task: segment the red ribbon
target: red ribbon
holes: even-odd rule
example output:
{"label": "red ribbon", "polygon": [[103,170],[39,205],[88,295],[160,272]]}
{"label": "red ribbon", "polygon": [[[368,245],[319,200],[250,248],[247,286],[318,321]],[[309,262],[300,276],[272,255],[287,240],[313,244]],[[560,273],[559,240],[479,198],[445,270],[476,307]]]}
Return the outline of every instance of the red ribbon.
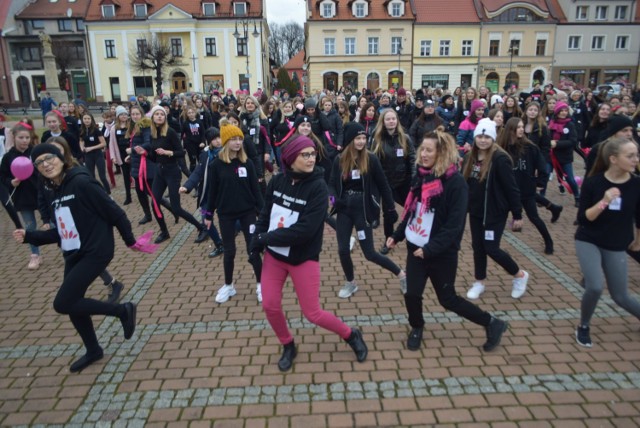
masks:
{"label": "red ribbon", "polygon": [[553,148],[550,152],[550,156],[553,168],[556,173],[557,179],[560,185],[566,188],[569,193],[573,194],[571,187],[566,181],[567,174],[565,173],[556,156]]}
{"label": "red ribbon", "polygon": [[158,218],[164,218],[161,211],[149,185],[147,179],[147,167],[146,154],[140,156],[139,177],[139,184],[141,189],[146,189],[151,196],[152,201],[155,212]]}
{"label": "red ribbon", "polygon": [[331,146],[337,148],[337,147],[336,143],[335,145],[331,138],[330,133],[329,131],[325,131],[325,135],[328,141]]}

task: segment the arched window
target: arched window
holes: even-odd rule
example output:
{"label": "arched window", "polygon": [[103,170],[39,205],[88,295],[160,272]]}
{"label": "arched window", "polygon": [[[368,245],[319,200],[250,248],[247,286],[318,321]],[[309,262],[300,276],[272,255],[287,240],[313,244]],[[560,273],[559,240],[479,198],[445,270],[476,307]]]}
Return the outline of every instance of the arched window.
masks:
{"label": "arched window", "polygon": [[487,75],[485,85],[490,91],[492,93],[499,93],[499,82],[500,78],[497,72],[492,72]]}
{"label": "arched window", "polygon": [[367,75],[367,89],[374,91],[380,86],[380,78],[379,74],[375,72],[372,72]]}

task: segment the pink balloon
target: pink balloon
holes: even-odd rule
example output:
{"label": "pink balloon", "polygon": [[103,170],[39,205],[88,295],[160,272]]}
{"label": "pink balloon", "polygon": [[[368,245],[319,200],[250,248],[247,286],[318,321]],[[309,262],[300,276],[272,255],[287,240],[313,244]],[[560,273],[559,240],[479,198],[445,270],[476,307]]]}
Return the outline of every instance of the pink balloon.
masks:
{"label": "pink balloon", "polygon": [[13,160],[10,166],[10,170],[14,177],[21,181],[27,180],[32,174],[34,170],[33,164],[28,157],[24,156],[19,156]]}
{"label": "pink balloon", "polygon": [[581,176],[576,176],[575,179],[576,184],[579,186],[581,186],[583,181]]}

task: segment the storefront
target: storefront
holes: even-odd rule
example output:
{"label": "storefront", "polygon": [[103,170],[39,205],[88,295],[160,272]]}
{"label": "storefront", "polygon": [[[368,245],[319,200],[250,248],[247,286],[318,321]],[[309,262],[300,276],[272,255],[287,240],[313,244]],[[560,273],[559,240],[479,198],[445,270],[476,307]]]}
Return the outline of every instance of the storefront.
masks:
{"label": "storefront", "polygon": [[573,88],[581,89],[587,87],[593,89],[598,85],[606,83],[618,83],[626,86],[634,80],[633,71],[629,68],[616,68],[612,69],[592,68],[560,68],[554,79],[559,83],[555,84],[558,88],[567,90]]}
{"label": "storefront", "polygon": [[573,88],[580,89],[584,87],[585,85],[586,70],[582,69],[560,69],[559,75],[558,82],[556,86],[560,89],[564,89]]}

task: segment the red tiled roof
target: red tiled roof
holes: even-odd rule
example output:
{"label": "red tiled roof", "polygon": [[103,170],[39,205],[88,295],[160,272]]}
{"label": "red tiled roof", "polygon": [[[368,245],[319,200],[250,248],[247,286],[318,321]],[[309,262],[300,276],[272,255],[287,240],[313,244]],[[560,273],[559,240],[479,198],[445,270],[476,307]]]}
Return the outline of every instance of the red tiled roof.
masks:
{"label": "red tiled roof", "polygon": [[480,21],[472,0],[420,0],[415,2],[416,6],[416,23],[477,23]]}
{"label": "red tiled roof", "polygon": [[16,19],[50,19],[66,17],[69,9],[71,10],[71,18],[84,19],[88,10],[89,2],[88,0],[78,0],[76,1],[62,0],[53,1],[49,0],[35,0],[24,8],[21,12],[16,15]]}
{"label": "red tiled roof", "polygon": [[[353,0],[333,0],[336,5],[336,15],[331,18],[323,18],[320,14],[319,3],[324,0],[307,0],[307,4],[310,15],[309,20],[327,21],[334,20],[363,20],[367,21],[372,20],[413,20],[414,16],[412,9],[412,1],[408,0],[404,0],[404,16],[400,17],[392,17],[388,12],[387,6],[390,0],[366,0],[369,4],[367,17],[359,18],[354,17],[351,7]],[[425,0],[417,0],[418,3]]]}
{"label": "red tiled roof", "polygon": [[[233,17],[233,0],[146,0],[145,2],[148,6],[148,14],[151,15],[157,12],[166,6],[170,4],[196,18],[204,18],[209,19]],[[133,4],[141,2],[134,0],[109,0],[116,4],[116,16],[111,21],[140,19],[134,16],[134,9]],[[103,0],[90,0],[90,4],[86,20],[89,21],[101,21],[105,19],[102,16],[101,4]],[[262,0],[243,0],[247,5],[247,17],[252,18],[263,18]],[[216,15],[212,17],[204,17],[202,3],[215,3]]]}
{"label": "red tiled roof", "polygon": [[305,49],[301,50],[288,61],[283,67],[290,71],[292,70],[301,69],[304,63]]}

